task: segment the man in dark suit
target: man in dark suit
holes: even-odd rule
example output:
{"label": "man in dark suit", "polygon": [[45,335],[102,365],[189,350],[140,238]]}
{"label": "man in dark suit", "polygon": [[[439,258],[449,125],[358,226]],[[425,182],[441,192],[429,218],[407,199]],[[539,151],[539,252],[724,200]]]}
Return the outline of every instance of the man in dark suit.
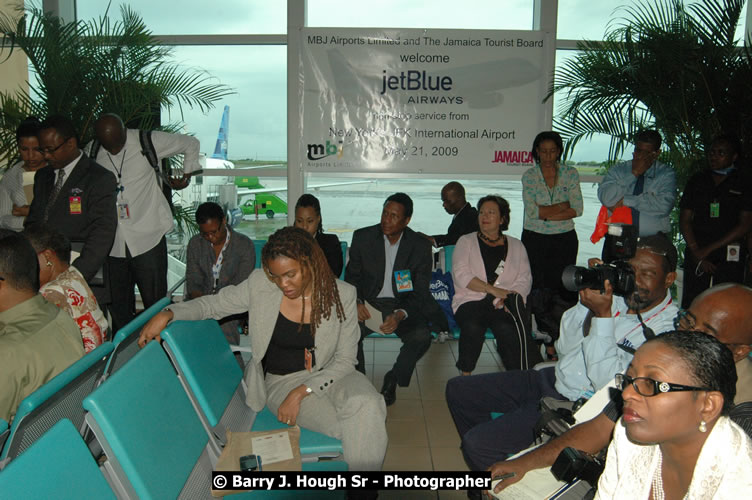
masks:
{"label": "man in dark suit", "polygon": [[433,301],[429,289],[431,270],[431,251],[430,244],[407,226],[411,219],[413,204],[409,196],[403,193],[397,193],[388,197],[383,208],[380,224],[356,230],[353,236],[346,273],[345,280],[357,288],[358,318],[361,330],[361,337],[358,347],[358,370],[365,373],[365,367],[362,341],[371,331],[363,324],[371,316],[364,302],[369,303],[383,315],[379,331],[384,334],[396,333],[403,343],[392,370],[385,375],[382,390],[387,406],[393,404],[396,399],[396,385],[408,386],[416,364],[430,346],[430,334],[425,313],[428,304]]}
{"label": "man in dark suit", "polygon": [[442,188],[441,195],[443,206],[446,212],[454,216],[448,230],[447,234],[430,236],[419,233],[423,236],[429,239],[434,247],[442,247],[448,245],[455,245],[460,236],[479,230],[478,221],[478,213],[476,209],[466,201],[464,187],[459,182],[453,181],[448,183]]}
{"label": "man in dark suit", "polygon": [[88,281],[99,303],[104,304],[110,303],[105,271],[102,278],[95,278],[104,264],[112,246],[117,226],[116,197],[116,180],[114,175],[90,159],[80,150],[77,133],[70,119],[60,116],[52,116],[43,122],[39,135],[39,142],[48,166],[36,172],[34,180],[34,196],[25,225],[45,223],[57,229],[74,243],[82,243],[80,254],[72,263]]}

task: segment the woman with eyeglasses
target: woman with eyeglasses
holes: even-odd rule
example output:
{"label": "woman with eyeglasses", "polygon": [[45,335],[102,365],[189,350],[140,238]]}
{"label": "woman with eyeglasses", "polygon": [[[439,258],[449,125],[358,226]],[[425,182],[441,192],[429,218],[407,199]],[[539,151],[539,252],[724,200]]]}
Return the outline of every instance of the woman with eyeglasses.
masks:
{"label": "woman with eyeglasses", "polygon": [[29,117],[22,122],[16,130],[16,141],[20,157],[20,161],[13,165],[0,179],[0,228],[18,231],[22,230],[25,217],[28,215],[30,202],[24,189],[24,184],[30,184],[24,181],[25,174],[29,176],[46,165],[37,136],[41,123],[36,117]]}
{"label": "woman with eyeglasses", "polygon": [[563,287],[561,278],[564,268],[575,263],[578,252],[578,240],[573,219],[582,215],[583,201],[577,169],[560,162],[563,151],[562,137],[556,132],[544,130],[534,138],[531,155],[536,164],[524,173],[522,179],[524,211],[523,229],[521,240],[527,250],[532,276],[532,289],[528,302],[535,317],[538,330],[551,336],[551,342],[547,343],[547,352],[550,359],[555,359],[555,349],[552,342],[559,337],[559,326],[562,313],[577,303],[577,294],[568,291]]}
{"label": "woman with eyeglasses", "polygon": [[[221,206],[213,202],[205,202],[198,207],[194,215],[200,232],[191,238],[187,246],[186,259],[186,272],[185,299],[190,300],[209,295],[214,295],[227,286],[240,284],[249,276],[255,265],[255,248],[253,242],[246,236],[231,229],[228,225],[225,213]],[[233,345],[239,345],[240,334],[244,329],[248,319],[245,315],[239,314],[221,318],[219,322],[228,342]],[[242,365],[241,355],[235,356]]]}
{"label": "woman with eyeglasses", "polygon": [[735,397],[736,372],[731,351],[712,336],[699,332],[674,331],[664,334],[647,341],[638,349],[626,373],[616,375],[616,386],[621,389],[624,404],[622,417],[615,428],[604,471],[600,479],[596,499],[721,499],[746,498],[752,489],[752,443],[744,431],[728,418]]}
{"label": "woman with eyeglasses", "polygon": [[742,283],[744,279],[744,269],[747,259],[746,235],[752,230],[752,176],[743,168],[737,168],[736,162],[741,153],[741,145],[737,138],[726,134],[714,139],[706,151],[709,168],[694,175],[688,181],[680,202],[680,229],[686,243],[684,265],[682,307],[687,308],[698,294],[714,285],[726,282]]}

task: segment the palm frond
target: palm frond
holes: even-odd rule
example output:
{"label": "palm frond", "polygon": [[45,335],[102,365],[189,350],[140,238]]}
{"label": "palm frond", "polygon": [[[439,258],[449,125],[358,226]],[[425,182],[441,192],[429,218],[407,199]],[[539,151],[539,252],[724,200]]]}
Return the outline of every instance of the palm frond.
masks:
{"label": "palm frond", "polygon": [[[32,95],[6,94],[0,101],[1,108],[0,153],[5,158],[15,147],[12,133],[25,114],[33,112],[42,117],[52,114],[65,114],[73,119],[83,143],[92,138],[94,120],[103,112],[117,113],[129,124],[142,128],[154,128],[156,110],[185,106],[207,112],[219,100],[234,93],[233,89],[219,82],[203,71],[182,67],[173,61],[171,48],[163,45],[156,39],[138,14],[128,6],[121,7],[119,20],[109,17],[109,3],[102,16],[87,22],[62,23],[60,19],[33,7],[21,13],[0,14],[0,49],[10,53],[20,50],[28,56]],[[169,124],[178,129],[181,123]]]}
{"label": "palm frond", "polygon": [[748,50],[738,50],[734,33],[744,5],[742,0],[701,0],[686,7],[682,0],[639,0],[618,8],[602,42],[583,42],[578,45],[579,53],[557,68],[548,98],[557,97],[556,127],[567,141],[565,154],[570,155],[579,142],[600,133],[610,136],[609,160],[614,161],[624,152],[639,129],[653,126],[662,133],[669,158],[679,170],[693,171],[703,157],[704,145],[720,132],[735,133],[752,144],[752,127],[748,124],[752,114],[752,59]]}

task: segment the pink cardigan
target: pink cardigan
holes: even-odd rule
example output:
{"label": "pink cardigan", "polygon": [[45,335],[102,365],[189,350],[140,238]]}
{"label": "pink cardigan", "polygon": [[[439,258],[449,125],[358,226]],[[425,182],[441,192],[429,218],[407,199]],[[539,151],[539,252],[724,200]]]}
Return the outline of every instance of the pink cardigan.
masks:
{"label": "pink cardigan", "polygon": [[[452,275],[455,291],[452,303],[453,312],[456,312],[459,306],[467,302],[480,300],[485,297],[485,293],[472,291],[466,287],[474,276],[486,282],[486,273],[480,250],[477,234],[473,232],[462,236],[458,239],[452,258]],[[519,293],[525,301],[531,290],[532,279],[528,257],[524,246],[520,240],[507,235],[508,251],[503,274],[496,280],[496,286]]]}

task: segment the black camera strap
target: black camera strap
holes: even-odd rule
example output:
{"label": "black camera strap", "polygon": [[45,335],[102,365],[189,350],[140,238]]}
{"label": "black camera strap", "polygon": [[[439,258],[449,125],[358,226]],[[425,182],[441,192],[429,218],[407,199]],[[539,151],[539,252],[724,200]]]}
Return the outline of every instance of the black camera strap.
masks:
{"label": "black camera strap", "polygon": [[[646,341],[656,337],[656,335],[652,329],[646,325],[638,309],[636,314],[642,328],[644,337]],[[617,344],[619,348],[633,355],[634,355],[637,350],[631,347],[621,344]]]}

